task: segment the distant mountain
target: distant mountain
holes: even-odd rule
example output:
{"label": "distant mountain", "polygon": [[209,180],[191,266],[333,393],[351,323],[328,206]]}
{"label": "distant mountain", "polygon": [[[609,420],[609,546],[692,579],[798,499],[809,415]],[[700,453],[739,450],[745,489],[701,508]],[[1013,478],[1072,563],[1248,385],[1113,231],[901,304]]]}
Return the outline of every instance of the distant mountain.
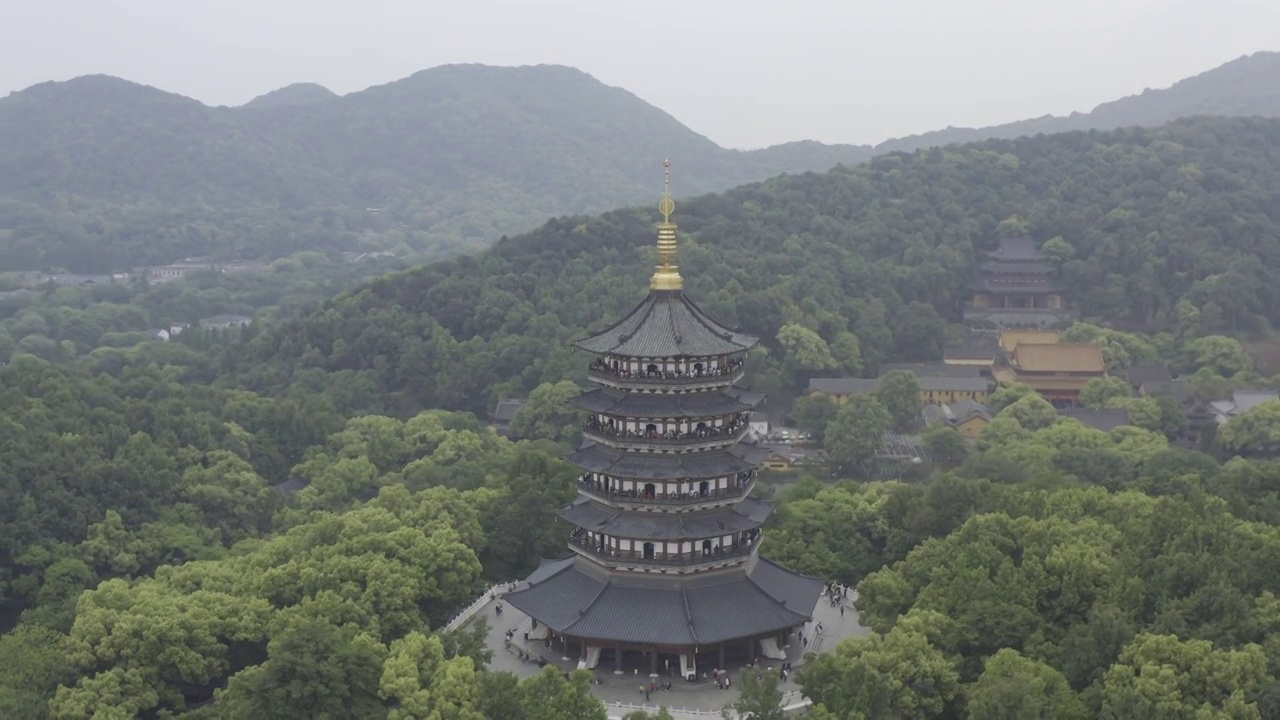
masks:
{"label": "distant mountain", "polygon": [[1168,88],[1155,90],[1149,89],[1140,94],[1101,104],[1088,113],[1073,113],[1067,117],[1047,116],[981,128],[950,128],[887,141],[876,146],[876,152],[910,151],[920,148],[983,140],[1094,129],[1106,130],[1129,126],[1157,126],[1179,118],[1199,115],[1280,117],[1280,52],[1258,52],[1237,59],[1211,70],[1180,81]]}
{"label": "distant mountain", "polygon": [[37,85],[0,99],[0,271],[52,267],[96,271],[192,256],[274,257],[303,249],[384,249],[440,255],[470,251],[554,217],[651,202],[660,179],[660,158],[674,160],[673,190],[683,197],[726,189],[784,173],[819,171],[894,151],[994,138],[1162,123],[1189,115],[1280,115],[1280,53],[1256,53],[1171,86],[1105,104],[1088,113],[1041,118],[980,129],[951,129],[865,146],[829,145],[804,140],[749,152],[725,149],[623,89],[606,86],[583,72],[560,66],[492,67],[477,65],[442,66],[340,98],[319,85],[298,84],[270,92],[241,107],[208,107],[194,100],[104,75]]}
{"label": "distant mountain", "polygon": [[264,108],[286,106],[306,105],[335,99],[340,97],[324,86],[314,83],[297,83],[266,93],[255,98],[243,106],[247,108]]}
{"label": "distant mountain", "polygon": [[[724,149],[626,91],[605,85],[583,72],[562,66],[500,67],[453,65],[423,71],[398,81],[340,97],[319,86],[302,84],[271,92],[241,107],[208,107],[194,100],[111,77],[94,76],[38,85],[0,99],[0,270],[29,265],[97,266],[166,261],[196,254],[276,255],[304,248],[347,247],[364,231],[397,231],[411,247],[449,243],[461,250],[491,244],[503,234],[529,228],[555,215],[596,211],[652,200],[661,180],[660,161],[669,156],[677,164],[672,187],[681,196],[722,190],[782,173],[821,170],[870,157],[870,148],[801,143],[748,152]],[[268,233],[224,228],[233,218],[254,227],[276,223]],[[124,224],[147,229],[121,238],[101,234]],[[66,208],[77,212],[51,217],[46,213]],[[367,208],[378,208],[376,223],[369,220]],[[115,218],[120,206],[129,208],[126,219]]]}

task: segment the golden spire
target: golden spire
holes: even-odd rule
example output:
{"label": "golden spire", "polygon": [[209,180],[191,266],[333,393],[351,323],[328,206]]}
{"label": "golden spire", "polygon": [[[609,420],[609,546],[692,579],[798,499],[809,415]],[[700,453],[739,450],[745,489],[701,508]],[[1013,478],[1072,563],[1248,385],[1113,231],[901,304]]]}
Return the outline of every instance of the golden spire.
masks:
{"label": "golden spire", "polygon": [[664,193],[659,205],[659,209],[663,216],[663,221],[658,224],[658,265],[651,279],[650,290],[682,290],[683,282],[675,263],[677,252],[676,225],[669,220],[675,206],[670,194],[669,181],[670,160],[664,160]]}

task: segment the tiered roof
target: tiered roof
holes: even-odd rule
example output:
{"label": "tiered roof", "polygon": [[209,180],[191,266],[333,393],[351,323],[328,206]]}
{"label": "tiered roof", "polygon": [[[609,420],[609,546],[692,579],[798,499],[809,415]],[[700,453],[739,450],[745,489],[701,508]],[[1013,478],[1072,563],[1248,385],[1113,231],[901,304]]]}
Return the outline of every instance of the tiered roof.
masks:
{"label": "tiered roof", "polygon": [[594,413],[637,418],[700,418],[749,411],[763,400],[764,395],[736,387],[723,390],[683,393],[648,393],[626,392],[608,388],[595,388],[583,392],[574,401],[576,406]]}
{"label": "tiered roof", "polygon": [[702,357],[744,352],[758,343],[757,338],[731,329],[704,312],[680,290],[651,290],[648,296],[628,315],[601,331],[575,342],[578,347],[596,353],[630,357],[653,358]]}
{"label": "tiered roof", "polygon": [[[505,595],[505,601],[559,633],[594,640],[685,647],[760,636],[809,622],[824,582],[793,573],[756,555],[758,533],[774,506],[767,501],[736,495],[730,503],[711,509],[699,509],[700,497],[690,497],[685,513],[613,507],[583,494],[558,514],[562,519],[591,533],[620,539],[686,542],[734,536],[738,544],[728,566],[718,563],[682,574],[636,572],[614,568],[576,553],[542,565],[518,589]],[[741,354],[756,344],[757,338],[736,331],[712,318],[682,293],[683,282],[676,265],[676,227],[669,219],[674,206],[668,191],[660,205],[664,221],[658,225],[658,265],[647,297],[620,321],[574,344],[592,353],[644,359],[709,357]],[[740,445],[703,451],[695,441],[687,447],[675,440],[673,452],[626,451],[587,441],[566,459],[585,470],[631,480],[709,479],[735,475],[757,468],[767,452],[757,447]],[[764,396],[734,386],[685,393],[626,390],[628,383],[620,382],[623,389],[603,387],[585,391],[575,403],[589,412],[628,418],[700,418],[751,411]]]}
{"label": "tiered roof", "polygon": [[710,478],[750,471],[759,466],[767,455],[767,450],[753,445],[742,444],[729,448],[690,453],[653,453],[619,450],[587,440],[578,450],[565,457],[571,464],[588,471],[604,473],[613,477],[635,479]]}
{"label": "tiered roof", "polygon": [[1030,238],[1011,238],[1002,240],[999,249],[986,255],[988,259],[981,265],[982,275],[972,286],[973,290],[1000,292],[1009,291],[1055,292],[1059,290],[1053,278],[1055,271],[1053,264],[1039,250]]}
{"label": "tiered roof", "polygon": [[588,530],[621,538],[641,540],[700,540],[754,529],[762,526],[773,508],[773,504],[756,498],[747,497],[731,506],[703,512],[681,513],[666,513],[623,511],[602,505],[580,496],[571,504],[557,513],[565,521]]}
{"label": "tiered roof", "polygon": [[704,645],[796,627],[810,620],[824,581],[795,573],[759,556],[747,566],[693,575],[678,579],[612,574],[581,558],[568,558],[544,563],[516,590],[503,597],[511,605],[546,624],[557,633],[631,643],[682,646]]}

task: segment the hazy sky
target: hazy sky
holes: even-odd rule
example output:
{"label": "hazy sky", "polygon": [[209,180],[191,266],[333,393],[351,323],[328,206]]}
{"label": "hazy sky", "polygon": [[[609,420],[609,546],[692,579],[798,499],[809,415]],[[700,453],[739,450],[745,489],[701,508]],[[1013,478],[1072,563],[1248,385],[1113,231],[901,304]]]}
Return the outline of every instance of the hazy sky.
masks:
{"label": "hazy sky", "polygon": [[1168,84],[1253,51],[1280,49],[1280,2],[1273,0],[732,0],[675,2],[604,0],[0,0],[5,32],[0,44],[0,95],[40,82],[96,73],[115,75],[215,104],[239,104],[272,89],[298,81],[318,82],[341,94],[391,81],[442,63],[477,62],[498,65],[553,63],[575,66],[608,84],[624,87],[724,146],[755,147],[796,139],[867,143],[952,125],[975,126],[1091,108],[1100,102]]}

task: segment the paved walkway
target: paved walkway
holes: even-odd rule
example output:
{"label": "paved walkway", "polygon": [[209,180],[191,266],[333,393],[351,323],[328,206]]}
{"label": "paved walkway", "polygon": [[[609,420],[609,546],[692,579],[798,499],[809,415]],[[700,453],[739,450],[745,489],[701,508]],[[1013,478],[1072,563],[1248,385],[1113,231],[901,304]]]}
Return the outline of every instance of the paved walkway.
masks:
{"label": "paved walkway", "polygon": [[[650,684],[646,661],[646,667],[624,666],[624,674],[616,675],[602,665],[595,670],[598,685],[593,687],[594,694],[610,705],[610,717],[619,717],[642,706],[651,713],[666,705],[677,720],[718,717],[720,710],[738,700],[737,682],[733,682],[729,690],[718,690],[713,680],[688,682],[675,679],[671,690],[652,692],[647,699],[638,686]],[[514,672],[521,679],[537,674],[544,664],[553,664],[565,671],[577,669],[577,654],[566,656],[561,648],[546,645],[544,626],[533,631],[529,617],[506,604],[501,615],[495,613],[496,600],[492,600],[479,611],[475,617],[485,619],[489,625],[487,645],[493,652],[490,669]],[[801,667],[807,651],[825,652],[832,649],[844,638],[868,636],[871,630],[859,624],[857,612],[851,605],[857,594],[851,590],[843,614],[824,596],[820,598],[813,614],[814,620],[804,628],[804,636],[810,640],[806,648],[795,637],[785,649],[794,669]],[[788,705],[800,700],[799,686],[793,679],[780,685]],[[781,662],[761,658],[763,666],[776,669]],[[742,666],[728,668],[732,680],[736,681]],[[823,634],[818,637],[814,631],[818,622],[823,625]],[[505,636],[508,630],[514,630],[513,639],[507,643]],[[611,704],[623,704],[631,707],[617,708]],[[525,632],[530,633],[530,641],[525,640]]]}

